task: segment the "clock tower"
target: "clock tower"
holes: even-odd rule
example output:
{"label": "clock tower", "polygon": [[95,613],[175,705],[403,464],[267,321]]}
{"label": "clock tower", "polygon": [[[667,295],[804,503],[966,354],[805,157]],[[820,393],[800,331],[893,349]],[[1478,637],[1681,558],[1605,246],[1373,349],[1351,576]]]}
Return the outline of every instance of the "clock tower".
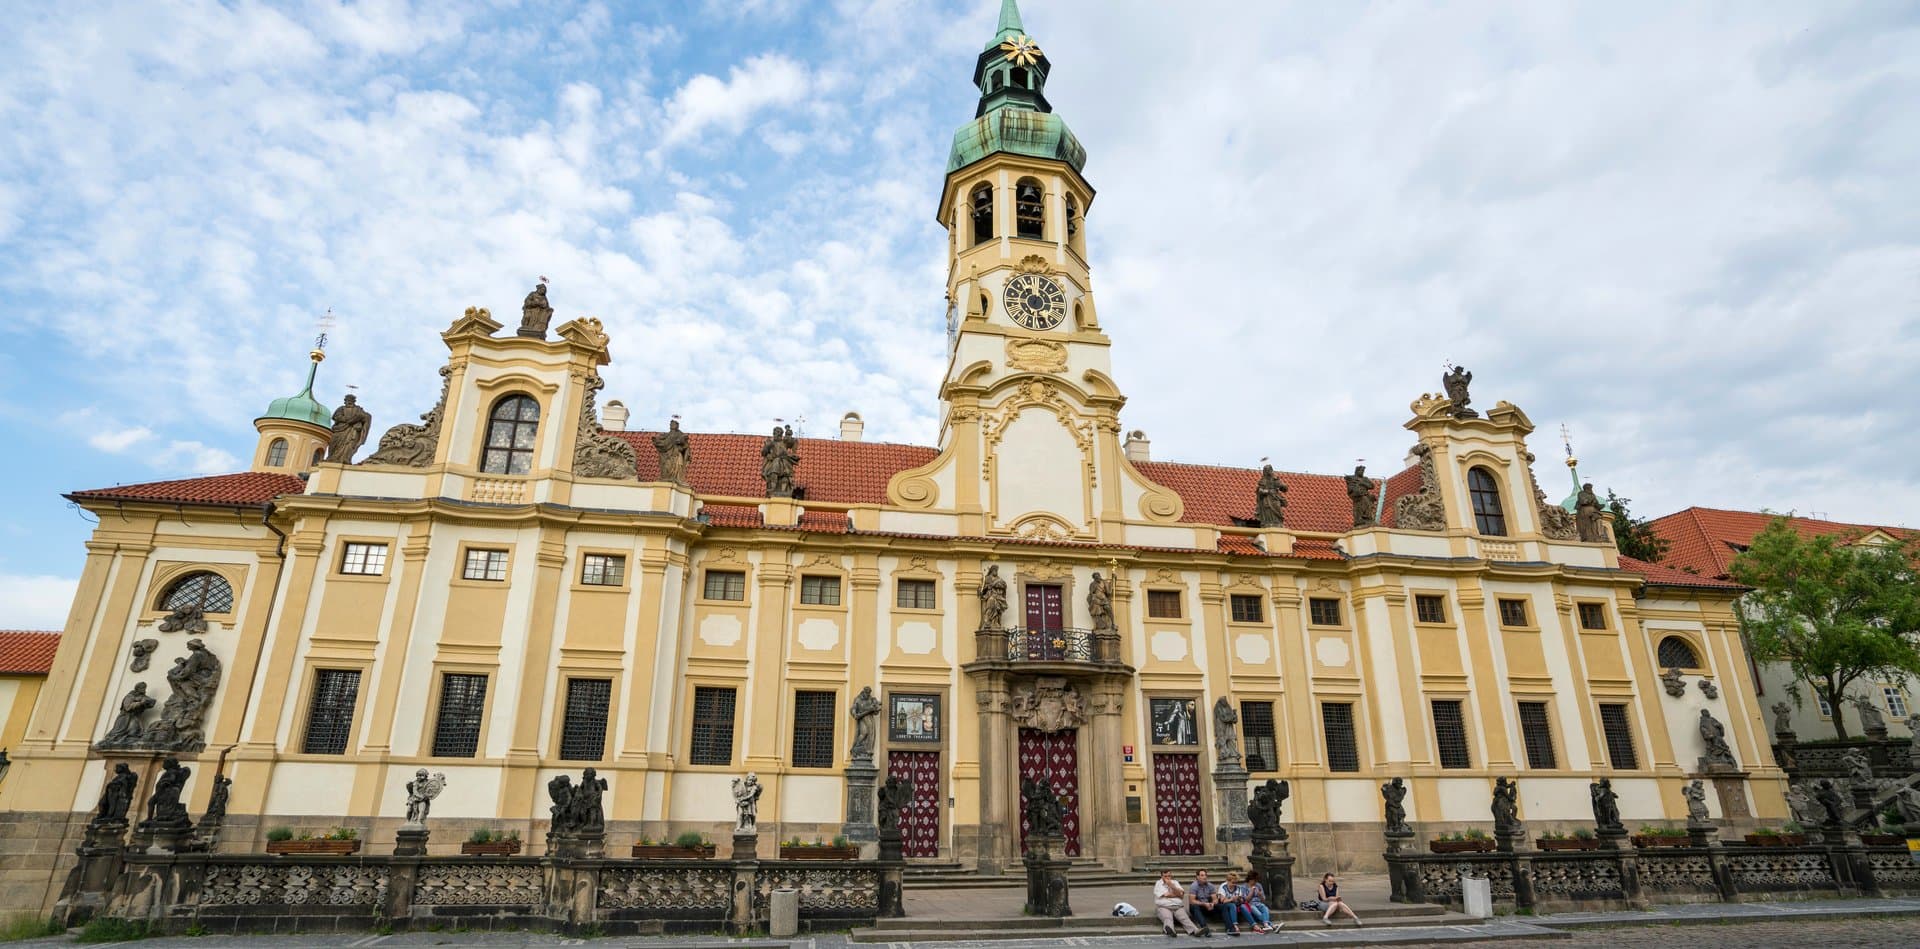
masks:
{"label": "clock tower", "polygon": [[980,94],[976,116],[956,131],[936,217],[948,233],[948,365],[942,388],[941,456],[927,466],[897,475],[890,490],[898,503],[957,512],[960,533],[1121,543],[1126,521],[1166,521],[1178,516],[1178,497],[1142,477],[1120,453],[1118,412],[1125,399],[1110,377],[1109,340],[1098,324],[1087,260],[1085,220],[1095,193],[1083,175],[1086,152],[1045,96],[1052,61],[1023,27],[1015,0],[1003,0],[997,31],[977,58],[972,79]]}

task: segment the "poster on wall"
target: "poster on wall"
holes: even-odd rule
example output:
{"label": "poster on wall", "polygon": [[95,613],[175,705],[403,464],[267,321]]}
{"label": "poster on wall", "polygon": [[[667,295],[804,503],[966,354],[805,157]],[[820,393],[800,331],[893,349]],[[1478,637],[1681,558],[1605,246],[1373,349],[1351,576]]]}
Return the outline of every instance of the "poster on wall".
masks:
{"label": "poster on wall", "polygon": [[1197,710],[1196,700],[1191,698],[1155,698],[1150,700],[1150,715],[1152,727],[1152,743],[1156,745],[1198,745],[1196,718]]}
{"label": "poster on wall", "polygon": [[939,741],[941,736],[940,697],[936,695],[910,694],[892,694],[889,719],[890,741]]}

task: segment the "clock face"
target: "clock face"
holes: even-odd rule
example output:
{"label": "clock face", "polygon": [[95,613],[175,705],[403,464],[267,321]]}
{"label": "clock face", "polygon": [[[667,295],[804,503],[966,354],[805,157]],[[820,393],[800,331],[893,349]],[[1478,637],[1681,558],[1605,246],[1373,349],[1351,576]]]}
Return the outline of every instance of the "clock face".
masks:
{"label": "clock face", "polygon": [[1049,277],[1030,273],[1014,275],[1007,283],[1003,295],[1003,303],[1010,317],[1018,324],[1029,329],[1048,330],[1058,326],[1065,316],[1065,301],[1064,292],[1060,285]]}

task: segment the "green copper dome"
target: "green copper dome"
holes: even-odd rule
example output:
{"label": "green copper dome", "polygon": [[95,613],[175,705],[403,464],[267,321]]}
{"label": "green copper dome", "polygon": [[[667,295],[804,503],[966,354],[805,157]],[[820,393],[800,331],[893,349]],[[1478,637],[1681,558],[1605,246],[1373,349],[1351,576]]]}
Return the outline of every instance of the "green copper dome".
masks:
{"label": "green copper dome", "polygon": [[324,427],[330,427],[332,423],[332,411],[313,398],[312,393],[319,362],[316,358],[309,372],[305,387],[298,394],[273,400],[261,418],[273,418],[304,422]]}
{"label": "green copper dome", "polygon": [[972,80],[982,94],[973,120],[956,131],[947,169],[950,173],[998,152],[1063,161],[1081,172],[1087,158],[1083,147],[1061,118],[1054,114],[1043,92],[1051,64],[1036,42],[1024,32],[1014,0],[1003,0],[997,33],[978,57]]}

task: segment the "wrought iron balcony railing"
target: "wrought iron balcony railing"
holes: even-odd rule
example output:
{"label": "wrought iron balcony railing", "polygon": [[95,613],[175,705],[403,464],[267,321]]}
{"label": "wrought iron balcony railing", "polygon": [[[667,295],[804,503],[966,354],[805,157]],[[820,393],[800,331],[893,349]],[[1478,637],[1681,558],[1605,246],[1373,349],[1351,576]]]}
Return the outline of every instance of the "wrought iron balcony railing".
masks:
{"label": "wrought iron balcony railing", "polygon": [[1069,628],[1044,628],[1010,627],[1005,630],[1007,641],[1007,660],[1012,661],[1055,661],[1094,662],[1093,632],[1085,629]]}

